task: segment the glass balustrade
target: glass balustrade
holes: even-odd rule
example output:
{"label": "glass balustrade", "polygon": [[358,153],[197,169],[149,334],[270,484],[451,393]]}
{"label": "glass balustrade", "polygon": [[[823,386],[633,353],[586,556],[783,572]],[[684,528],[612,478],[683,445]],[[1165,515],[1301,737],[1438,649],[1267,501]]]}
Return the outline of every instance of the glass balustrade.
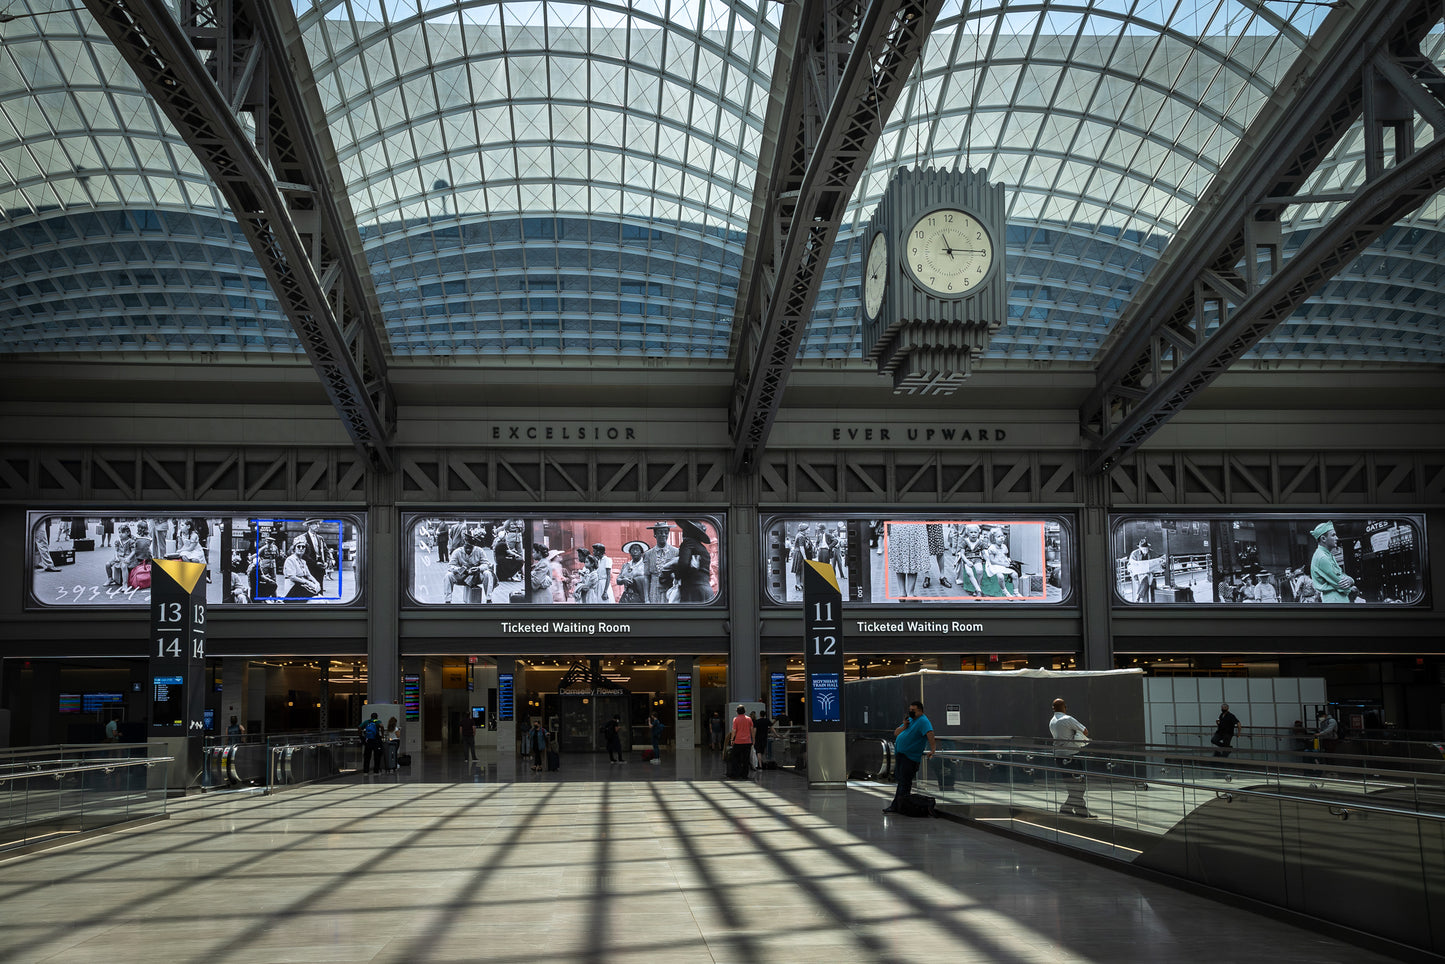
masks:
{"label": "glass balustrade", "polygon": [[55,746],[0,753],[0,851],[55,841],[146,818],[165,815],[167,798],[166,779],[171,758],[161,755],[161,747],[138,744],[105,744],[90,746]]}

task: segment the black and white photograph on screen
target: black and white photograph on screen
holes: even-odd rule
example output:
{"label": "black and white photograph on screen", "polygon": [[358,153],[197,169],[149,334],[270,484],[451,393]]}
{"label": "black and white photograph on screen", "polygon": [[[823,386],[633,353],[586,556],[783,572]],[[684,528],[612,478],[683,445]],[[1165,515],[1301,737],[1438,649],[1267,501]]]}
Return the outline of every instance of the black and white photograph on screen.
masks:
{"label": "black and white photograph on screen", "polygon": [[31,513],[32,602],[40,606],[148,606],[152,559],[172,559],[205,564],[207,604],[222,606],[274,605],[292,603],[349,604],[359,601],[359,520],[349,515],[323,514],[316,516],[277,513],[259,517],[163,510],[76,514]]}
{"label": "black and white photograph on screen", "polygon": [[1373,519],[1359,516],[1289,518],[1259,514],[1226,519],[1168,518],[1116,520],[1112,531],[1116,598],[1129,605],[1192,604],[1255,606],[1334,605],[1418,605],[1424,598],[1423,520],[1416,518]]}
{"label": "black and white photograph on screen", "polygon": [[537,593],[536,603],[604,606],[618,604],[647,606],[711,604],[719,599],[721,557],[718,526],[713,520],[696,518],[654,519],[597,518],[541,519],[537,555],[546,562],[535,563],[539,578],[545,573],[550,578],[548,599]]}
{"label": "black and white photograph on screen", "polygon": [[409,591],[414,601],[424,604],[466,605],[515,604],[529,602],[527,580],[531,554],[528,522],[521,517],[439,516],[415,517],[410,527],[413,549]]}
{"label": "black and white photograph on screen", "polygon": [[[926,603],[942,605],[992,603],[1060,603],[1068,596],[1068,531],[1059,519],[1008,519],[935,515],[904,519],[779,518],[768,522],[764,531],[765,587],[772,602],[783,604],[801,601],[801,575],[807,560],[824,561],[835,567],[846,599],[865,599],[875,604]],[[862,572],[849,572],[849,545],[855,541]]]}
{"label": "black and white photograph on screen", "polygon": [[1063,595],[1063,533],[1057,520],[958,519],[954,518],[882,521],[880,551],[871,553],[873,601],[893,603],[1061,602]]}
{"label": "black and white photograph on screen", "polygon": [[407,522],[414,548],[409,582],[410,597],[420,605],[531,605],[640,606],[706,604],[718,601],[720,555],[718,525],[711,519],[528,518],[495,516],[414,516]]}
{"label": "black and white photograph on screen", "polygon": [[1177,603],[1206,602],[1212,600],[1214,580],[1211,549],[1211,529],[1209,520],[1179,518],[1175,519],[1134,519],[1114,528],[1112,553],[1116,595],[1122,600],[1133,603]]}
{"label": "black and white photograph on screen", "polygon": [[845,521],[833,519],[816,519],[812,520],[783,520],[776,523],[770,536],[780,549],[775,555],[773,583],[782,588],[784,602],[802,602],[804,575],[807,560],[827,563],[833,570],[845,599],[849,598],[850,581],[847,566],[848,525]]}

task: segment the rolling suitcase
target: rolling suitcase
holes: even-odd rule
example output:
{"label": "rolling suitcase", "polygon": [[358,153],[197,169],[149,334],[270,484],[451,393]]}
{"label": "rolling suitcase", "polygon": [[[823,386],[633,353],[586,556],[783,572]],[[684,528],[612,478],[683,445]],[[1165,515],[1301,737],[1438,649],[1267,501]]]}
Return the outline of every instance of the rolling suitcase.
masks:
{"label": "rolling suitcase", "polygon": [[556,751],[547,751],[547,771],[554,772],[560,769],[560,754]]}

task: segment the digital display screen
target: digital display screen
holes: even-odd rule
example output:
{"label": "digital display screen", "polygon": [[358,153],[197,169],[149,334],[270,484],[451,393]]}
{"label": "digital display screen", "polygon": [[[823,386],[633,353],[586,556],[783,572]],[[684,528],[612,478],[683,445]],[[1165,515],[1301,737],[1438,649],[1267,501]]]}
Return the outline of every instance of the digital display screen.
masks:
{"label": "digital display screen", "polygon": [[811,717],[813,723],[840,723],[841,692],[841,674],[835,673],[810,673],[812,698]]}
{"label": "digital display screen", "polygon": [[420,675],[403,675],[402,680],[403,708],[406,722],[417,722],[420,718]]}
{"label": "digital display screen", "polygon": [[82,694],[66,693],[61,693],[58,699],[58,711],[63,714],[78,713],[82,712],[82,702],[83,698]]}
{"label": "digital display screen", "polygon": [[82,709],[87,713],[99,711],[103,708],[124,702],[124,694],[117,692],[83,693]]}
{"label": "digital display screen", "polygon": [[514,709],[514,675],[509,673],[499,674],[498,699],[498,721],[506,722],[515,720]]}
{"label": "digital display screen", "polygon": [[204,732],[215,732],[215,718],[216,714],[214,709],[210,708],[206,708],[203,712]]}
{"label": "digital display screen", "polygon": [[407,591],[413,605],[502,605],[555,606],[562,605],[651,607],[719,604],[722,525],[714,518],[657,519],[604,515],[590,516],[412,515],[403,522],[410,546]]}
{"label": "digital display screen", "polygon": [[180,675],[174,676],[158,676],[153,678],[152,724],[158,726],[185,726],[184,677]]}
{"label": "digital display screen", "polygon": [[943,606],[1062,604],[1071,597],[1073,562],[1072,522],[1067,518],[955,512],[950,514],[914,514],[893,518],[838,516],[775,517],[763,525],[764,584],[770,601],[781,606],[802,602],[803,576],[808,560],[831,565],[846,605],[883,605],[918,602]]}
{"label": "digital display screen", "polygon": [[676,714],[678,720],[692,720],[692,674],[676,674]]}
{"label": "digital display screen", "polygon": [[29,513],[28,553],[31,560],[30,607],[122,607],[150,605],[150,560],[167,558],[207,564],[206,605],[226,607],[294,606],[298,604],[351,605],[360,604],[361,548],[364,543],[364,516],[352,513],[268,513],[259,515],[199,513],[195,510],[149,507],[133,510]]}
{"label": "digital display screen", "polygon": [[1115,601],[1126,606],[1294,606],[1309,605],[1426,606],[1428,575],[1425,556],[1425,524],[1422,516],[1374,516],[1340,513],[1299,515],[1266,514],[1219,516],[1198,515],[1116,516],[1110,519]]}
{"label": "digital display screen", "polygon": [[771,673],[769,682],[770,710],[774,719],[786,715],[787,710],[786,703],[787,692],[786,683],[786,675],[782,673]]}

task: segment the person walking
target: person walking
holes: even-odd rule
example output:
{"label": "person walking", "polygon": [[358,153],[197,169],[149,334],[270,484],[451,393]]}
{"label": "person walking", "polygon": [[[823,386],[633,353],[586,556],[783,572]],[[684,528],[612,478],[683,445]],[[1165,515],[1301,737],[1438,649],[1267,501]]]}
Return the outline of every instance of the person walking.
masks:
{"label": "person walking", "polygon": [[363,741],[363,772],[368,773],[372,772],[374,762],[375,772],[380,772],[384,763],[383,738],[383,729],[377,713],[373,712],[368,720],[361,725],[361,733]]}
{"label": "person walking", "polygon": [[469,713],[461,719],[460,726],[459,738],[464,750],[465,760],[469,766],[477,761],[477,757],[475,745],[476,723]]}
{"label": "person walking", "polygon": [[725,773],[726,779],[747,779],[749,772],[749,756],[753,748],[753,725],[743,705],[738,705],[729,736],[729,754]]}
{"label": "person walking", "polygon": [[394,772],[398,766],[398,759],[401,736],[401,732],[397,718],[393,716],[389,718],[383,737],[384,742],[386,769]]}
{"label": "person walking", "polygon": [[650,762],[654,765],[660,765],[660,745],[666,728],[658,715],[654,712],[650,717],[650,734],[652,745],[652,757]]}
{"label": "person walking", "polygon": [[[1069,713],[1066,701],[1060,698],[1052,702],[1053,715],[1049,723],[1049,730],[1055,741],[1055,757],[1058,767],[1073,771],[1077,765],[1076,754],[1088,743],[1089,729]],[[1084,797],[1085,779],[1081,772],[1069,772],[1064,778],[1074,784],[1068,789],[1066,798],[1060,809],[1060,813],[1088,818],[1096,817],[1087,807]]]}
{"label": "person walking", "polygon": [[715,710],[713,711],[709,720],[709,736],[710,740],[709,745],[711,750],[721,750],[724,742],[723,723],[720,712]]}
{"label": "person walking", "polygon": [[620,731],[621,727],[619,715],[615,714],[603,727],[603,734],[609,757],[609,763],[613,765],[622,764],[626,762],[623,756],[621,744]]}
{"label": "person walking", "polygon": [[893,800],[883,813],[902,813],[912,790],[913,781],[921,765],[925,743],[930,759],[937,753],[936,738],[931,722],[924,713],[924,704],[920,701],[914,701],[909,704],[906,718],[894,731],[897,786]]}
{"label": "person walking", "polygon": [[530,752],[532,759],[531,771],[540,772],[543,768],[543,761],[547,746],[547,734],[539,721],[534,721],[526,736],[526,749]]}
{"label": "person walking", "polygon": [[765,759],[772,760],[770,734],[772,725],[766,709],[761,716],[756,719],[754,743],[760,763]]}

